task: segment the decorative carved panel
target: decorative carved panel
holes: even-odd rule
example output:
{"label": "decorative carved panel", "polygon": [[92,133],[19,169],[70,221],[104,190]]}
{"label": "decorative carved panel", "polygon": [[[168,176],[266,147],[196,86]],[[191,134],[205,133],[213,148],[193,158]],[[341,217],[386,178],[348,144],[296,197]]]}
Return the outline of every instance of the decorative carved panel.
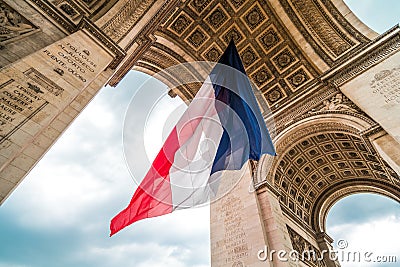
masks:
{"label": "decorative carved panel", "polygon": [[267,101],[270,106],[275,105],[279,102],[285,99],[287,96],[285,92],[281,87],[279,84],[272,87],[272,88],[263,93],[263,94]]}
{"label": "decorative carved panel", "polygon": [[249,45],[239,53],[242,59],[243,65],[246,67],[248,67],[254,64],[260,57],[255,50],[251,45]]}
{"label": "decorative carved panel", "polygon": [[308,30],[318,39],[324,48],[325,48],[336,57],[340,56],[342,54],[351,48],[355,43],[348,38],[338,28],[330,18],[326,16],[318,5],[318,1],[308,0],[291,0],[290,3],[301,17]]}
{"label": "decorative carved panel", "polygon": [[240,45],[241,41],[245,38],[243,33],[234,25],[229,29],[228,29],[226,33],[222,36],[222,40],[226,43],[224,44],[229,44],[230,40],[233,39],[236,45]]}
{"label": "decorative carved panel", "polygon": [[276,68],[279,72],[282,72],[286,70],[291,66],[299,60],[297,58],[291,49],[287,47],[285,47],[282,51],[278,52],[278,54],[271,59],[273,60],[271,60]]}
{"label": "decorative carved panel", "polygon": [[291,89],[294,91],[298,90],[300,88],[306,84],[307,84],[307,82],[311,80],[310,75],[307,70],[302,67],[290,74],[285,78]]}
{"label": "decorative carved panel", "polygon": [[310,266],[325,267],[326,265],[325,261],[324,261],[322,256],[320,250],[315,247],[309,242],[295,231],[288,226],[287,227],[291,242],[294,250],[298,252],[300,259],[298,260],[301,260],[305,263]]}
{"label": "decorative carved panel", "polygon": [[214,62],[218,61],[218,60],[222,54],[222,52],[220,48],[218,46],[214,45],[212,47],[203,54],[203,56],[205,60]]}
{"label": "decorative carved panel", "polygon": [[197,0],[193,1],[188,1],[190,2],[189,5],[193,10],[199,14],[203,12],[208,5],[213,1],[210,0]]}
{"label": "decorative carved panel", "polygon": [[347,22],[333,4],[328,0],[279,0],[293,22],[307,40],[313,47],[316,52],[330,65],[338,58],[359,44],[367,42],[369,40]]}
{"label": "decorative carved panel", "polygon": [[109,36],[113,41],[117,42],[124,38],[131,29],[139,20],[151,6],[156,0],[130,0],[122,9],[119,13],[107,22],[102,28],[105,34]]}
{"label": "decorative carved panel", "polygon": [[202,44],[209,38],[207,33],[200,27],[198,27],[190,33],[186,40],[195,50],[199,49]]}
{"label": "decorative carved panel", "polygon": [[216,31],[228,20],[228,16],[222,5],[217,5],[210,13],[206,19],[206,23],[208,23],[214,31]]}
{"label": "decorative carved panel", "polygon": [[38,28],[16,11],[5,3],[4,1],[0,0],[0,48],[7,43],[11,42],[20,38],[34,31]]}
{"label": "decorative carved panel", "polygon": [[264,64],[251,75],[251,77],[254,82],[257,86],[261,88],[263,86],[274,79],[274,77],[271,72],[265,64]]}
{"label": "decorative carved panel", "polygon": [[283,41],[282,37],[280,35],[277,31],[275,27],[272,24],[269,28],[262,32],[258,38],[257,39],[264,50],[267,53],[273,48],[281,42]]}
{"label": "decorative carved panel", "polygon": [[170,29],[180,36],[188,27],[193,21],[188,15],[183,12],[182,13],[178,15],[178,16],[172,24],[171,23]]}
{"label": "decorative carved panel", "polygon": [[267,16],[260,6],[256,3],[249,9],[251,10],[247,11],[242,18],[244,21],[246,25],[250,30],[250,31],[254,31],[257,28],[269,18]]}
{"label": "decorative carved panel", "polygon": [[233,7],[236,10],[240,8],[245,2],[245,0],[229,0],[229,2]]}

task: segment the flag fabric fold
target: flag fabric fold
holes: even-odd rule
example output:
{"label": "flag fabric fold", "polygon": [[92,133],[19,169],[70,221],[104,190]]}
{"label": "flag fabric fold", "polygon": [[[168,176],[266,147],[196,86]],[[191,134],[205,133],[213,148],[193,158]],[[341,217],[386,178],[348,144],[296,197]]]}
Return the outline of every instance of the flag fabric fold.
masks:
{"label": "flag fabric fold", "polygon": [[231,41],[218,63],[213,69],[189,106],[169,135],[146,175],[135,192],[128,206],[112,219],[110,226],[111,236],[136,221],[170,213],[175,210],[192,207],[207,202],[218,191],[218,178],[221,172],[228,170],[240,170],[249,159],[258,160],[264,154],[275,155],[275,150],[243,66],[233,41]]}

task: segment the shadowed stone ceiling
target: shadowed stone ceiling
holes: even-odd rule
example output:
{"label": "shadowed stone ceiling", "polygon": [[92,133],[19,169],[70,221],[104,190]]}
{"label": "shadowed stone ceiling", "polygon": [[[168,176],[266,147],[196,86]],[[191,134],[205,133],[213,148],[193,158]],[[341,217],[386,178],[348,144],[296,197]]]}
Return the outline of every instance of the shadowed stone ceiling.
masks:
{"label": "shadowed stone ceiling", "polygon": [[[153,74],[168,67],[188,61],[217,61],[232,37],[237,46],[247,73],[261,91],[271,109],[275,110],[283,106],[297,96],[308,90],[318,76],[335,64],[339,59],[358,46],[370,40],[349,24],[331,1],[323,0],[273,0],[267,1],[221,0],[217,1],[203,0],[182,1],[154,32],[156,41],[147,51],[136,64],[134,68]],[[193,97],[198,88],[198,84],[179,87],[181,98],[188,99]]]}

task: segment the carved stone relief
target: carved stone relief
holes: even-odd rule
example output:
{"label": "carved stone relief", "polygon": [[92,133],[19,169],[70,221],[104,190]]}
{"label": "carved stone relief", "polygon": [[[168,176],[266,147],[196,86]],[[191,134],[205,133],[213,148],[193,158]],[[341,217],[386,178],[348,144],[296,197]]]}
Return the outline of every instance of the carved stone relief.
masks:
{"label": "carved stone relief", "polygon": [[5,3],[4,1],[0,0],[0,48],[6,44],[6,43],[10,42],[35,30],[39,29],[20,14]]}
{"label": "carved stone relief", "polygon": [[326,111],[348,111],[356,113],[358,113],[357,106],[347,98],[347,97],[340,93],[337,93],[337,94],[329,99],[324,100],[322,104],[321,105],[317,107],[312,109],[309,113],[314,113]]}
{"label": "carved stone relief", "polygon": [[[235,42],[248,75],[259,88],[272,110],[283,107],[285,103],[305,89],[307,84],[320,74],[313,64],[310,64],[302,52],[292,40],[290,35],[277,17],[274,9],[268,1],[209,1],[190,1],[182,3],[165,21],[164,25],[157,29],[156,35],[160,35],[179,46],[189,56],[195,60],[217,61],[219,57],[232,38]],[[163,63],[159,61],[160,69]],[[190,92],[191,96],[197,92]]]}
{"label": "carved stone relief", "polygon": [[130,0],[122,9],[119,13],[110,20],[101,28],[104,32],[107,35],[116,42],[120,41],[140,19],[154,2],[154,0],[143,0],[145,1],[137,0]]}
{"label": "carved stone relief", "polygon": [[340,31],[331,19],[323,14],[320,8],[318,8],[318,2],[310,0],[296,0],[290,2],[302,19],[307,28],[317,40],[319,40],[324,47],[335,57],[339,56],[356,44],[348,38],[345,34]]}
{"label": "carved stone relief", "polygon": [[296,232],[288,226],[287,227],[292,245],[294,250],[298,252],[300,259],[301,260],[307,264],[313,266],[321,267],[325,267],[326,265],[325,261],[321,258],[323,258],[319,250],[315,247],[309,242]]}

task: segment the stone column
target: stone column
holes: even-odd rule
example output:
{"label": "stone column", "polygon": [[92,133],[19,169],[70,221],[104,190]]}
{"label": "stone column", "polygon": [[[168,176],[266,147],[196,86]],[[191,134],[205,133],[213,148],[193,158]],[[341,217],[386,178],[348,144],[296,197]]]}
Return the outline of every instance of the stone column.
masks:
{"label": "stone column", "polygon": [[[275,251],[272,258],[273,266],[278,267],[297,266],[296,262],[292,261],[289,254],[293,249],[288,231],[286,225],[286,221],[280,206],[279,199],[276,192],[274,193],[266,187],[258,190],[258,199],[264,227],[265,227],[265,233],[269,252]],[[287,255],[278,255],[279,251],[285,251]],[[278,258],[284,258],[289,260],[283,261]]]}
{"label": "stone column", "polygon": [[332,245],[333,239],[330,237],[325,233],[320,233],[318,234],[317,235],[317,241],[319,248],[320,251],[323,252],[323,258],[325,263],[327,267],[340,267],[338,260],[334,261],[330,259],[334,257],[330,257],[329,253],[334,250]]}
{"label": "stone column", "polygon": [[211,204],[211,218],[210,222],[211,240],[211,263],[212,267],[225,266],[239,267],[250,266],[254,267],[259,266],[272,266],[268,261],[264,262],[258,259],[258,253],[265,248],[264,232],[260,217],[258,204],[256,200],[256,195],[251,188],[251,176],[246,163],[243,170],[245,174],[234,187],[232,183],[237,181],[236,173],[225,175],[219,187],[219,192],[231,187],[233,188],[230,192]]}

